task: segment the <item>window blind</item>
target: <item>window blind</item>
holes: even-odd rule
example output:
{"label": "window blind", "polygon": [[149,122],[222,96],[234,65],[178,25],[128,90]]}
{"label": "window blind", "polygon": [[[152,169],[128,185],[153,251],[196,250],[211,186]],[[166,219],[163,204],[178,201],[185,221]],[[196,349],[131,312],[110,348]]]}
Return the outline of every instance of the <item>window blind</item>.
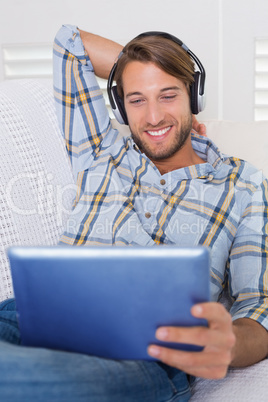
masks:
{"label": "window blind", "polygon": [[264,120],[268,120],[268,38],[257,38],[255,41],[255,121]]}
{"label": "window blind", "polygon": [[39,44],[18,44],[2,45],[3,52],[4,72],[4,79],[34,78],[48,78],[52,76],[52,49],[51,44],[46,44],[43,43]]}
{"label": "window blind", "polygon": [[[53,69],[53,63],[52,59],[53,55],[53,47],[51,43],[39,43],[31,44],[10,44],[2,45],[2,49],[4,69],[4,79],[8,80],[11,79],[36,78],[48,78],[52,79]],[[109,110],[110,117],[114,117],[113,116],[109,103],[107,91],[107,80],[97,78],[98,82],[103,93],[106,105]]]}

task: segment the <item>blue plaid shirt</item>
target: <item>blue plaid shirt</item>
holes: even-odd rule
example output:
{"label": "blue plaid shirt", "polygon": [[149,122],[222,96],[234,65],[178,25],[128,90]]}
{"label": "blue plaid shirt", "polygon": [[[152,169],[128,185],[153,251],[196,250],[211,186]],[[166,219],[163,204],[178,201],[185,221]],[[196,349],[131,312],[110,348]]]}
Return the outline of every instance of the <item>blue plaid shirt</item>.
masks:
{"label": "blue plaid shirt", "polygon": [[195,151],[206,163],[179,169],[162,175],[155,166],[137,147],[131,137],[122,137],[112,126],[101,91],[97,83],[92,65],[85,51],[77,29],[71,26],[62,26],[55,39],[54,50],[54,87],[57,113],[77,182],[77,193],[74,207],[61,240],[62,245],[129,245],[154,246],[160,244],[175,244],[183,247],[202,245],[211,248],[211,286],[212,300],[217,301],[226,285],[233,300],[231,311],[234,319],[246,317],[256,320],[268,329],[267,307],[268,273],[267,267],[268,227],[268,184],[262,173],[243,160],[221,154],[215,144],[207,138],[192,133],[192,144]]}

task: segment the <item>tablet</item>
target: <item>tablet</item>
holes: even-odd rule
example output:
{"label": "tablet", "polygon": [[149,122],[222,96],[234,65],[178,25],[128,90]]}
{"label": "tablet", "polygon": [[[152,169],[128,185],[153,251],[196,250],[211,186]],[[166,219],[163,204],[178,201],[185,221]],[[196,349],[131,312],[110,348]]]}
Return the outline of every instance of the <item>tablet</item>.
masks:
{"label": "tablet", "polygon": [[90,247],[57,246],[53,247],[11,247],[8,252],[10,262],[22,341],[24,345],[70,351],[114,359],[135,359],[156,360],[147,354],[148,345],[157,344],[179,349],[198,351],[200,347],[188,344],[167,343],[156,340],[155,331],[160,326],[185,326],[206,325],[206,321],[192,316],[189,309],[196,303],[209,301],[210,295],[209,287],[210,279],[210,263],[209,250],[204,247],[182,248],[171,246],[141,247]]}

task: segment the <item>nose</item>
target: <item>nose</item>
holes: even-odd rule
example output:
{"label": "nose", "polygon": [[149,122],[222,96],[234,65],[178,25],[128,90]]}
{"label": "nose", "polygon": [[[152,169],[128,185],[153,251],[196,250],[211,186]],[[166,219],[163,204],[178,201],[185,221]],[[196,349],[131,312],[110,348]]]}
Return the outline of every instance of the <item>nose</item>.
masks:
{"label": "nose", "polygon": [[157,126],[158,124],[164,120],[165,113],[164,112],[162,105],[158,102],[148,102],[147,107],[146,114],[146,118],[147,124],[149,124],[153,126]]}

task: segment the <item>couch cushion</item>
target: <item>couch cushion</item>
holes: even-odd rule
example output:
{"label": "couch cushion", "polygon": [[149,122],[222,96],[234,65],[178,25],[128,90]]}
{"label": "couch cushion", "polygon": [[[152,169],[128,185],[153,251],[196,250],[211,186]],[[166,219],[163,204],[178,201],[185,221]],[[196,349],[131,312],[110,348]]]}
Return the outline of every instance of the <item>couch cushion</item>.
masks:
{"label": "couch cushion", "polygon": [[267,387],[268,367],[268,360],[266,359],[252,366],[244,368],[234,368],[230,369],[226,377],[219,380],[196,379],[192,388],[193,395],[190,401],[193,402],[224,402],[228,401],[233,402],[240,402],[267,401]]}

